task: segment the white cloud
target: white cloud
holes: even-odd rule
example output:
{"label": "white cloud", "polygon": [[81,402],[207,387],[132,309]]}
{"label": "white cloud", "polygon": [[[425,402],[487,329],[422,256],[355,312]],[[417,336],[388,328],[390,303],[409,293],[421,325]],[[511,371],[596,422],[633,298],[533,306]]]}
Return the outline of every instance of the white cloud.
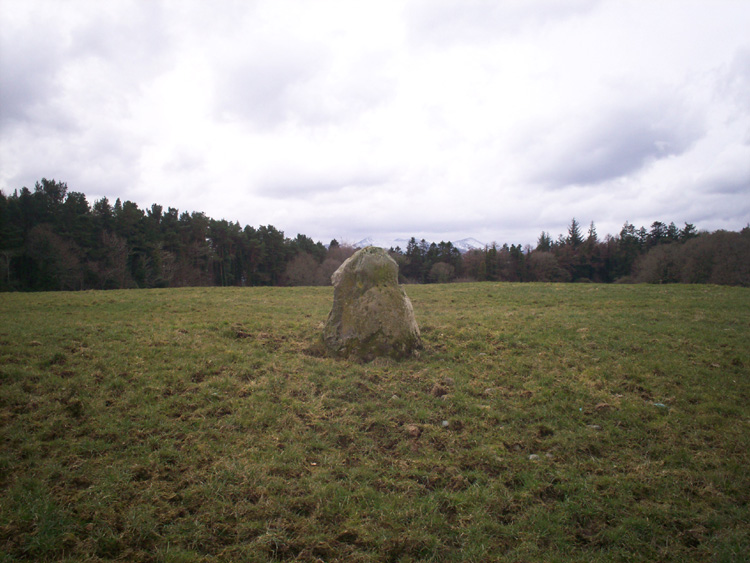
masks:
{"label": "white cloud", "polygon": [[5,0],[0,20],[0,188],[8,192],[46,176],[69,182],[70,189],[96,197],[131,199],[147,208],[152,202],[253,225],[272,224],[292,235],[300,232],[321,240],[414,235],[439,240],[472,236],[487,241],[533,243],[542,230],[561,233],[574,215],[585,226],[594,219],[600,235],[617,233],[624,221],[648,225],[655,220],[697,223],[700,228],[742,228],[748,221],[750,142],[750,4],[738,1],[668,1],[649,3],[600,0],[482,2],[461,0],[372,2],[268,0],[245,2],[150,1],[64,2]]}

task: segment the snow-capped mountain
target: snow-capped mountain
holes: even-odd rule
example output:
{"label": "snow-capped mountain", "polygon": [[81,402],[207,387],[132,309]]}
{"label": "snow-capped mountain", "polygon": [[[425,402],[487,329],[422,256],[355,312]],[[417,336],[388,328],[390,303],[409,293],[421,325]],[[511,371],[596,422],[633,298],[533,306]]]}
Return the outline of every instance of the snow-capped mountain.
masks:
{"label": "snow-capped mountain", "polygon": [[371,237],[367,237],[353,244],[354,248],[364,248],[368,246],[374,246],[383,248],[387,250],[391,248],[399,247],[401,250],[405,250],[408,244],[408,239],[399,238],[395,239],[384,239]]}
{"label": "snow-capped mountain", "polygon": [[[353,244],[355,248],[363,248],[369,246],[375,246],[387,249],[399,247],[401,251],[405,251],[409,243],[409,239],[402,238],[390,239],[383,239],[371,237],[367,237]],[[484,249],[486,245],[474,238],[467,238],[451,242],[451,244],[462,253],[475,249]]]}
{"label": "snow-capped mountain", "polygon": [[470,237],[456,241],[452,241],[453,246],[457,248],[462,253],[469,252],[467,251],[477,249],[482,250],[488,245],[481,242],[474,238]]}

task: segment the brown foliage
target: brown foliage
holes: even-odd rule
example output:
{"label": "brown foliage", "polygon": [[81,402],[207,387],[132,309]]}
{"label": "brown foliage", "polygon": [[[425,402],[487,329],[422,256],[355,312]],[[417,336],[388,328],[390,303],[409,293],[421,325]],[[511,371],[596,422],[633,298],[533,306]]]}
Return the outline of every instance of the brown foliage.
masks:
{"label": "brown foliage", "polygon": [[81,289],[83,282],[83,272],[80,265],[80,250],[74,242],[65,239],[55,233],[48,224],[39,224],[29,232],[28,249],[29,256],[39,264],[39,276],[43,283],[55,284],[57,287],[50,286],[45,289],[76,290]]}
{"label": "brown foliage", "polygon": [[318,285],[316,282],[316,273],[318,265],[313,256],[305,252],[301,252],[294,257],[288,264],[285,273],[285,277],[288,285],[295,286],[305,286]]}
{"label": "brown foliage", "polygon": [[570,273],[561,266],[557,257],[551,252],[543,252],[535,251],[530,254],[529,259],[530,277],[536,281],[545,282],[563,282],[570,281]]}
{"label": "brown foliage", "polygon": [[311,254],[304,252],[298,253],[288,264],[285,273],[285,280],[288,285],[295,286],[323,286],[331,284],[331,276],[347,258],[356,252],[355,248],[347,246],[334,246],[329,249],[325,259],[319,264]]}
{"label": "brown foliage", "polygon": [[710,283],[724,285],[733,285],[750,286],[750,232],[746,228],[741,233],[722,231],[701,235],[682,244],[663,244],[653,248],[636,262],[634,269],[634,281],[644,283]]}

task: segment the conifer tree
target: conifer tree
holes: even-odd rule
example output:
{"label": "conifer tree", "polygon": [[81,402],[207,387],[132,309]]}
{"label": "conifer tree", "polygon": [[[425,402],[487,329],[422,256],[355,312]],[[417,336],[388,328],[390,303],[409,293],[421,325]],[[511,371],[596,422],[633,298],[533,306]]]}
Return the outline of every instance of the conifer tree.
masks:
{"label": "conifer tree", "polygon": [[552,240],[550,235],[548,232],[542,231],[538,239],[536,249],[534,250],[541,252],[549,252],[552,248]]}
{"label": "conifer tree", "polygon": [[582,244],[583,240],[579,224],[575,218],[573,218],[570,225],[568,229],[568,237],[566,241],[568,244],[574,248],[576,248]]}
{"label": "conifer tree", "polygon": [[594,244],[598,242],[598,238],[595,225],[593,221],[591,221],[588,232],[588,236],[587,240],[592,243],[594,243]]}

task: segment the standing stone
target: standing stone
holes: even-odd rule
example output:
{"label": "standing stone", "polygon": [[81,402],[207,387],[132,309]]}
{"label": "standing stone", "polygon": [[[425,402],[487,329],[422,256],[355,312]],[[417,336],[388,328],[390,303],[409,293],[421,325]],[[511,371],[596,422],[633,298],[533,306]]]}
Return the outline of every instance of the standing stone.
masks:
{"label": "standing stone", "polygon": [[332,276],[334,291],[333,306],[325,326],[323,336],[326,346],[337,355],[356,357],[368,361],[380,356],[399,358],[408,356],[421,345],[419,329],[415,319],[411,303],[404,291],[398,284],[398,265],[382,248],[368,247],[358,251],[343,263]]}

